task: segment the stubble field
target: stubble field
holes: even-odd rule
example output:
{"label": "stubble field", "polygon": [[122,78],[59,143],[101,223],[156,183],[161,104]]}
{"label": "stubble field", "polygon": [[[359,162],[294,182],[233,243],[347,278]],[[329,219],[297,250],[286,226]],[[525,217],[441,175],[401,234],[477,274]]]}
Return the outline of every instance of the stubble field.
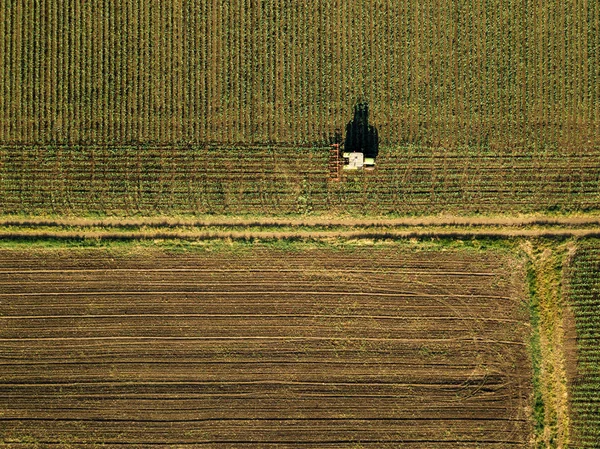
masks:
{"label": "stubble field", "polygon": [[95,147],[44,146],[28,148],[0,148],[0,213],[8,215],[113,215],[250,214],[267,215],[329,213],[373,215],[390,214],[426,214],[521,213],[544,212],[560,213],[597,211],[600,203],[600,148],[585,152],[558,150],[516,150],[509,153],[478,148],[463,148],[458,151],[410,146],[387,147],[383,149],[373,173],[351,173],[340,183],[328,181],[328,149],[324,147],[272,147],[265,145],[234,147],[167,147],[163,146]]}

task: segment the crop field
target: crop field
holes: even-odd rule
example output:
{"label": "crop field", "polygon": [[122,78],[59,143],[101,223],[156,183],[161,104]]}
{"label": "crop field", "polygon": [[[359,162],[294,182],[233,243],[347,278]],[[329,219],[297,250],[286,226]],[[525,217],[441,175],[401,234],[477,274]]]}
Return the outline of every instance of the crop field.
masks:
{"label": "crop field", "polygon": [[149,445],[243,447],[512,448],[529,447],[532,438],[530,332],[523,262],[502,250],[412,248],[408,245],[389,244],[370,247],[325,245],[287,249],[259,245],[233,246],[214,255],[210,250],[170,251],[147,247],[12,249],[0,250],[0,364],[0,439],[5,447],[76,447],[96,444],[102,447],[145,447]]}
{"label": "crop field", "polygon": [[584,151],[587,146],[600,144],[600,6],[596,0],[544,1],[491,0],[483,2],[441,0],[423,1],[361,0],[269,1],[249,0],[209,1],[187,0],[105,0],[97,3],[68,0],[4,0],[0,13],[0,144],[106,144],[245,143],[316,144],[344,127],[357,100],[367,100],[384,143],[452,147],[478,144],[511,149],[534,143]]}
{"label": "crop field", "polygon": [[328,182],[328,149],[324,147],[297,148],[260,146],[231,148],[213,147],[60,147],[0,148],[0,214],[118,214],[265,214],[352,212],[368,215],[392,213],[399,214],[533,212],[589,212],[598,210],[600,203],[600,150],[581,152],[554,149],[518,151],[510,154],[490,150],[464,149],[457,151],[410,146],[383,148],[374,173],[349,174],[342,183]]}
{"label": "crop field", "polygon": [[[307,0],[4,0],[0,2],[0,448],[177,447],[475,449],[525,448],[548,449],[598,448],[600,439],[600,222],[600,0]],[[360,161],[358,170],[341,170],[350,160]]]}
{"label": "crop field", "polygon": [[[105,0],[100,2],[5,0],[0,9],[0,214],[263,214],[323,212],[362,214],[452,214],[597,211],[600,203],[600,7],[597,1],[465,1],[317,0],[306,3],[294,1]],[[357,101],[367,102],[382,145],[375,174],[350,176],[339,184],[327,183],[327,148],[337,131],[343,132]]]}
{"label": "crop field", "polygon": [[571,407],[573,411],[573,428],[575,447],[582,448],[596,448],[600,437],[600,315],[599,311],[600,301],[600,243],[596,241],[581,247],[574,257],[569,268],[568,291],[569,304],[575,316],[577,359],[577,366],[571,389]]}

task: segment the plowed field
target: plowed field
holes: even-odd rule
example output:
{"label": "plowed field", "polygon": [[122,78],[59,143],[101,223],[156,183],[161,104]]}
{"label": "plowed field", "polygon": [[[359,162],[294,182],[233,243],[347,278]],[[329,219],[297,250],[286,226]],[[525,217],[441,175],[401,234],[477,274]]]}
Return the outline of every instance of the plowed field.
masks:
{"label": "plowed field", "polygon": [[524,270],[520,262],[499,251],[451,250],[418,250],[383,245],[372,247],[322,248],[287,251],[255,246],[250,249],[169,253],[160,250],[51,249],[31,251],[1,250],[0,261],[0,442],[11,445],[85,447],[103,443],[108,447],[144,447],[149,445],[241,447],[319,447],[482,448],[529,447],[531,436],[531,362],[527,352],[530,330],[525,298]]}

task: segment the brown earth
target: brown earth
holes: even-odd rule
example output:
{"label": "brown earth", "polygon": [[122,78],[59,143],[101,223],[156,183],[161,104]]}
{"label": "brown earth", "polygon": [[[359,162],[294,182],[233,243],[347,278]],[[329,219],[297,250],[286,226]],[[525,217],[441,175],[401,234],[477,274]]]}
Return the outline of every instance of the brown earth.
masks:
{"label": "brown earth", "polygon": [[392,246],[339,249],[309,249],[287,252],[259,247],[237,251],[169,253],[153,250],[140,253],[100,249],[0,251],[0,441],[7,447],[39,446],[92,447],[95,443],[113,447],[180,446],[237,447],[316,447],[484,448],[529,447],[531,436],[531,364],[527,351],[529,330],[522,263],[492,250],[482,254],[473,250],[413,251]]}

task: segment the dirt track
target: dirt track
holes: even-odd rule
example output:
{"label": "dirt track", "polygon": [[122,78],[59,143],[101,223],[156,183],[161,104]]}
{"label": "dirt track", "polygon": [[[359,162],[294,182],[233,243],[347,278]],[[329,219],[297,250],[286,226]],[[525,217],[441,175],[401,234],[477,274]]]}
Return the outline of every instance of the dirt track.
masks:
{"label": "dirt track", "polygon": [[141,227],[162,228],[191,227],[266,227],[329,227],[333,226],[350,228],[355,227],[367,228],[414,227],[516,227],[539,226],[555,226],[600,228],[600,215],[573,215],[565,216],[539,215],[507,216],[459,216],[447,215],[394,218],[367,218],[320,216],[291,218],[275,217],[257,217],[249,218],[226,216],[208,216],[201,219],[164,217],[121,218],[117,217],[98,219],[70,217],[58,218],[29,218],[5,216],[0,219],[0,227],[12,226],[29,227],[106,228]]}
{"label": "dirt track", "polygon": [[531,369],[527,354],[528,320],[521,305],[524,291],[522,271],[510,257],[489,252],[485,255],[468,252],[400,252],[396,249],[306,250],[291,253],[257,248],[241,253],[171,255],[156,251],[136,256],[98,250],[39,250],[35,253],[5,250],[0,253],[0,365],[0,435],[5,443],[31,442],[51,445],[68,442],[84,447],[95,442],[112,446],[162,444],[231,447],[357,447],[462,448],[528,447],[531,428],[529,406]]}
{"label": "dirt track", "polygon": [[465,217],[443,216],[394,219],[365,219],[330,217],[286,218],[259,218],[207,217],[202,219],[150,217],[136,219],[110,218],[100,220],[79,218],[62,218],[52,219],[4,217],[0,222],[0,240],[22,239],[27,240],[59,239],[68,240],[87,239],[118,240],[171,239],[194,240],[228,239],[239,240],[270,239],[371,239],[426,238],[434,237],[459,239],[482,238],[546,237],[550,238],[593,237],[600,236],[600,217],[589,215],[568,217],[536,215],[517,218],[501,216],[479,217]]}
{"label": "dirt track", "polygon": [[155,231],[114,232],[102,231],[22,231],[0,232],[0,240],[45,240],[49,239],[70,240],[155,240],[159,239],[194,240],[221,240],[225,239],[242,240],[306,239],[311,240],[344,239],[376,239],[439,238],[466,239],[477,238],[513,238],[517,237],[538,238],[600,237],[600,228],[566,229],[482,229],[457,228],[453,229],[426,228],[403,231],[390,230],[376,231],[363,230],[349,231],[306,231],[302,230],[292,231]]}

